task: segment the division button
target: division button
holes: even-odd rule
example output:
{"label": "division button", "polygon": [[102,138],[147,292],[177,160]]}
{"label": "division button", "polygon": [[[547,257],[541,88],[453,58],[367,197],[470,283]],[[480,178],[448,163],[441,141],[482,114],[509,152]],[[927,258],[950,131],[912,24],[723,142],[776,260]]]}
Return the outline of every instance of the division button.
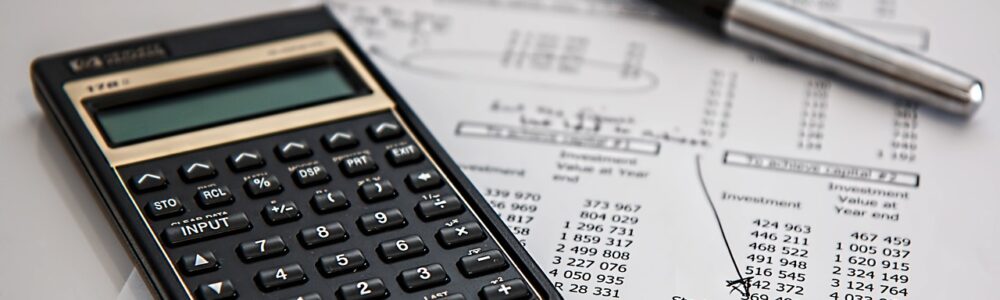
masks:
{"label": "division button", "polygon": [[386,157],[393,166],[400,166],[417,162],[419,162],[423,157],[422,153],[419,148],[412,144],[394,147],[387,150]]}
{"label": "division button", "polygon": [[170,197],[170,198],[148,202],[146,206],[146,212],[154,219],[160,219],[171,216],[179,215],[183,213],[185,209],[181,202],[175,197]]}
{"label": "division button", "polygon": [[319,294],[315,293],[312,293],[304,295],[285,299],[288,300],[322,300],[322,298]]}
{"label": "division button", "polygon": [[271,291],[288,287],[304,283],[308,280],[302,268],[299,264],[290,264],[271,269],[266,269],[258,272],[255,278],[259,288],[263,291]]}
{"label": "division button", "polygon": [[250,262],[272,257],[284,255],[288,250],[285,243],[280,236],[271,236],[259,240],[247,241],[240,244],[237,249],[239,256],[246,262]]}
{"label": "division button", "polygon": [[305,141],[293,141],[291,142],[283,143],[275,147],[275,152],[278,157],[283,161],[287,161],[304,158],[311,156],[313,152]]}
{"label": "division button", "polygon": [[336,133],[328,134],[324,135],[322,139],[323,143],[327,150],[331,151],[335,151],[349,149],[358,146],[359,142],[352,133],[348,132],[334,132]]}
{"label": "division button", "polygon": [[466,245],[478,242],[483,241],[486,237],[480,225],[476,222],[465,222],[454,226],[441,228],[435,236],[444,248],[452,248]]}
{"label": "division button", "polygon": [[388,262],[392,262],[414,257],[421,256],[427,253],[428,250],[420,237],[416,235],[411,235],[400,238],[384,241],[379,244],[377,251],[384,261]]}
{"label": "division button", "polygon": [[359,187],[358,192],[365,202],[376,202],[391,199],[397,196],[397,192],[389,180],[379,180],[381,181],[370,182],[366,182]]}
{"label": "division button", "polygon": [[321,194],[314,195],[311,204],[316,211],[320,213],[328,213],[349,208],[351,204],[342,191],[337,190]]}
{"label": "division button", "polygon": [[360,216],[357,223],[363,233],[369,235],[393,229],[401,228],[407,226],[407,221],[399,209],[393,208]]}
{"label": "division button", "polygon": [[383,141],[401,136],[403,133],[402,129],[397,123],[393,122],[380,122],[382,123],[373,124],[368,127],[368,132],[371,138],[376,141]]}
{"label": "division button", "polygon": [[130,181],[133,190],[137,192],[146,192],[161,189],[167,187],[167,179],[161,171],[153,171],[146,173],[140,174],[132,177]]}
{"label": "division button", "polygon": [[330,277],[350,273],[357,272],[367,268],[368,262],[360,251],[356,249],[352,249],[343,252],[330,255],[322,256],[317,263],[317,267],[324,276]]}
{"label": "division button", "polygon": [[437,188],[443,185],[442,179],[438,172],[433,170],[419,172],[408,174],[405,180],[408,187],[415,192],[419,192]]}
{"label": "division button", "polygon": [[195,242],[239,232],[250,229],[251,225],[247,217],[244,213],[235,213],[232,214],[169,227],[164,230],[162,235],[166,240],[169,245],[174,246]]}
{"label": "division button", "polygon": [[437,199],[421,200],[418,204],[416,208],[417,213],[420,218],[426,221],[429,221],[455,215],[462,213],[464,211],[464,207],[460,200],[455,195],[448,195]]}
{"label": "division button", "polygon": [[259,152],[255,151],[247,151],[233,154],[228,157],[227,161],[233,171],[243,171],[258,168],[264,166],[265,162],[263,158]]}
{"label": "division button", "polygon": [[378,167],[370,156],[366,154],[363,154],[343,159],[339,163],[339,167],[345,176],[354,176],[371,173],[377,171]]}
{"label": "division button", "polygon": [[323,225],[302,229],[298,235],[300,240],[304,247],[311,248],[347,240],[348,238],[348,234],[343,226],[340,222],[333,222]]}
{"label": "division button", "polygon": [[200,300],[221,300],[236,299],[237,293],[231,281],[226,280],[200,285],[197,290],[198,298]]}
{"label": "division button", "polygon": [[306,166],[297,168],[293,171],[293,179],[298,186],[302,187],[306,187],[315,185],[325,183],[330,181],[330,177],[325,168],[321,165],[314,165],[310,166]]}
{"label": "division button", "polygon": [[247,179],[244,184],[244,188],[249,195],[254,198],[258,198],[279,193],[281,192],[283,188],[275,175],[265,175],[263,176],[258,176]]}
{"label": "division button", "polygon": [[199,205],[206,208],[219,206],[233,203],[235,198],[228,187],[224,185],[211,185],[209,186],[199,187],[196,193],[195,198]]}
{"label": "division button", "polygon": [[404,290],[411,292],[447,284],[450,280],[443,267],[439,264],[433,264],[402,271],[397,279]]}
{"label": "division button", "polygon": [[373,278],[340,286],[336,293],[339,300],[370,300],[385,299],[389,297],[389,292],[386,288],[382,280],[377,278]]}
{"label": "division button", "polygon": [[301,213],[297,206],[293,201],[287,200],[282,201],[272,200],[269,204],[265,206],[261,213],[264,218],[269,224],[274,225],[290,222],[301,218]]}
{"label": "division button", "polygon": [[212,178],[216,176],[217,172],[213,164],[209,161],[200,161],[182,165],[178,171],[184,181],[191,182]]}
{"label": "division button", "polygon": [[505,270],[509,265],[498,250],[492,250],[481,253],[462,257],[458,264],[459,269],[465,276],[470,278]]}
{"label": "division button", "polygon": [[204,273],[217,270],[220,266],[213,252],[209,251],[204,251],[200,252],[182,256],[178,264],[183,272],[188,275],[192,275]]}
{"label": "division button", "polygon": [[480,297],[484,300],[522,300],[531,298],[531,294],[526,284],[521,279],[514,279],[483,287],[480,292]]}

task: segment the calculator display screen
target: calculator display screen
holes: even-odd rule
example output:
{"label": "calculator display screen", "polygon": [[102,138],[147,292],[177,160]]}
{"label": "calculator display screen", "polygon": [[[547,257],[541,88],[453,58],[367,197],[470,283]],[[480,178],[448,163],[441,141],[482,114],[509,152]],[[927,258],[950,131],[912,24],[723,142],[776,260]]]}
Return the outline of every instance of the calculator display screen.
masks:
{"label": "calculator display screen", "polygon": [[336,65],[322,64],[248,79],[187,92],[173,94],[143,101],[109,107],[95,112],[95,118],[111,146],[120,146],[164,136],[231,122],[349,97],[360,93],[353,79]]}

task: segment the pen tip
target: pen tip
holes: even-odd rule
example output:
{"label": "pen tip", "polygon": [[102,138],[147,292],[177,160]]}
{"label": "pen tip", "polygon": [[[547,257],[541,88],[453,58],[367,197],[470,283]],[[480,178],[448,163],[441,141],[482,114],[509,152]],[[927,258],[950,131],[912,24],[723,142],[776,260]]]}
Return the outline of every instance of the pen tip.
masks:
{"label": "pen tip", "polygon": [[975,82],[968,90],[969,103],[968,107],[970,108],[970,115],[976,111],[981,106],[985,99],[985,94],[983,84],[980,82]]}

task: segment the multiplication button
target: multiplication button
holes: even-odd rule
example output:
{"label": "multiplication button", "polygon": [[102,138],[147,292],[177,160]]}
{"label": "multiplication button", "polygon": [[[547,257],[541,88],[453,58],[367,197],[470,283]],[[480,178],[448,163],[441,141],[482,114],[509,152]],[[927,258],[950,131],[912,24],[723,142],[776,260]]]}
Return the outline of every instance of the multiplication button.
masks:
{"label": "multiplication button", "polygon": [[467,222],[448,227],[441,228],[435,236],[444,248],[453,248],[479,242],[486,238],[483,230],[477,222]]}

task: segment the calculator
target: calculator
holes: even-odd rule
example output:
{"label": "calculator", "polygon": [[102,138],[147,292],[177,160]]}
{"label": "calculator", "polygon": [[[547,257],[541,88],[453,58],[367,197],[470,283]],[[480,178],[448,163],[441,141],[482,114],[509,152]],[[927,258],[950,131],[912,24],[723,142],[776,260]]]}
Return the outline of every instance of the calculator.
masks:
{"label": "calculator", "polygon": [[562,299],[522,246],[404,101],[325,7],[315,7],[141,38],[40,58],[32,64],[32,77],[37,97],[64,133],[100,195],[157,297],[168,299],[290,299],[305,300],[416,299],[427,300],[498,299]]}

